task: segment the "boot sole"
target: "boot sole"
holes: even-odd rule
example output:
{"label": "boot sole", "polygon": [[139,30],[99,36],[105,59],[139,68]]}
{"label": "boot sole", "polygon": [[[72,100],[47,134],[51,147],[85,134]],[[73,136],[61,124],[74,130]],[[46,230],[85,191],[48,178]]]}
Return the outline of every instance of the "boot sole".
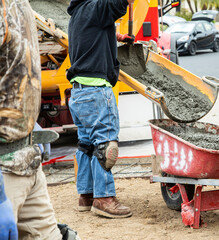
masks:
{"label": "boot sole", "polygon": [[92,206],[91,211],[99,215],[104,216],[110,218],[126,218],[132,216],[132,212],[129,213],[124,215],[117,215],[111,214],[96,208]]}
{"label": "boot sole", "polygon": [[114,144],[112,140],[111,144],[113,145],[108,146],[106,150],[106,168],[107,168],[111,169],[115,164],[118,158],[118,143],[115,144],[115,142]]}
{"label": "boot sole", "polygon": [[79,206],[78,209],[79,213],[80,212],[90,211],[91,210],[91,206]]}

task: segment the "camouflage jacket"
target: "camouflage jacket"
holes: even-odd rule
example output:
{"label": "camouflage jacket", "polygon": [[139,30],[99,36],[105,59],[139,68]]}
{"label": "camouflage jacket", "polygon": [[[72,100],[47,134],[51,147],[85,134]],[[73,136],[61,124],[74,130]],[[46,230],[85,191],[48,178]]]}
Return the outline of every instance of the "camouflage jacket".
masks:
{"label": "camouflage jacket", "polygon": [[[0,146],[7,142],[12,142],[25,137],[32,131],[39,113],[41,96],[41,70],[38,40],[36,24],[32,10],[27,0],[1,0],[0,3]],[[26,147],[15,152],[0,156],[0,165],[2,169],[22,175],[31,175],[38,164],[39,166],[40,154],[39,148],[35,145]]]}

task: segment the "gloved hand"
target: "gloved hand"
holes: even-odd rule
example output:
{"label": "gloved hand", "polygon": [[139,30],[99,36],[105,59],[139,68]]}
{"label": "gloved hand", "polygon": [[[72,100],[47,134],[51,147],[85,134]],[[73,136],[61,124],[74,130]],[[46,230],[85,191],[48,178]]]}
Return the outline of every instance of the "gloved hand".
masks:
{"label": "gloved hand", "polygon": [[63,237],[62,239],[65,240],[81,240],[76,231],[68,227],[68,225],[64,224],[57,224],[60,231]]}
{"label": "gloved hand", "polygon": [[[51,147],[50,143],[46,143],[48,144],[38,144],[39,147],[41,151],[42,155],[42,159],[46,161],[49,160],[51,152]],[[36,122],[34,126],[33,132],[34,131],[43,131],[42,127]]]}
{"label": "gloved hand", "polygon": [[124,34],[116,33],[116,35],[117,41],[121,42],[125,42],[133,44],[135,39],[135,36],[134,35],[130,36],[128,34]]}
{"label": "gloved hand", "polygon": [[13,213],[12,206],[10,201],[6,196],[4,191],[4,187],[3,178],[1,172],[0,173],[0,240],[17,240],[18,238],[18,233],[16,224]]}

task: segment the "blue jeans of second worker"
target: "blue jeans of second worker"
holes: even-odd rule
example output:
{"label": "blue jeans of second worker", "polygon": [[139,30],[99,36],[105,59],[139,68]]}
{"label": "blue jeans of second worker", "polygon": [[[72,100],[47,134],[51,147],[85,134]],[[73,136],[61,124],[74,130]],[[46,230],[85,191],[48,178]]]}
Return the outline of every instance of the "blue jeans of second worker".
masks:
{"label": "blue jeans of second worker", "polygon": [[[74,88],[74,83],[71,92],[71,97],[69,101],[69,107],[74,122],[78,128],[78,136],[79,142],[89,146],[93,144],[95,146],[99,145],[99,144],[111,141],[118,141],[119,127],[119,119],[117,106],[114,94],[111,87],[96,87]],[[78,165],[77,182],[77,190],[79,194],[84,194],[93,193],[94,198],[116,196],[115,189],[114,179],[111,171],[107,171],[102,168],[96,156],[90,157],[82,151],[77,150],[76,157]]]}

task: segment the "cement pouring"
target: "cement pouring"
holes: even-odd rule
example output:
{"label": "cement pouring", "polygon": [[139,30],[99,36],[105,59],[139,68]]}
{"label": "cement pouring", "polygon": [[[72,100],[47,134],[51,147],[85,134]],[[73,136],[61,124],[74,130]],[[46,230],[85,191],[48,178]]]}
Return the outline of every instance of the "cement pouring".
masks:
{"label": "cement pouring", "polygon": [[199,119],[205,115],[211,109],[213,104],[206,95],[202,93],[197,89],[184,81],[180,75],[174,75],[164,66],[153,65],[149,63],[149,67],[146,63],[145,71],[142,75],[142,68],[138,72],[136,66],[136,62],[141,62],[137,56],[135,62],[134,59],[135,55],[132,55],[132,58],[124,58],[124,54],[119,48],[119,59],[121,63],[121,69],[134,78],[143,84],[148,88],[153,87],[155,88],[164,94],[164,96],[168,110],[172,116],[185,122],[191,122]]}
{"label": "cement pouring", "polygon": [[148,70],[142,75],[136,77],[136,81],[137,80],[148,87],[151,86],[157,89],[163,93],[166,101],[167,107],[172,116],[173,116],[184,121],[189,121],[193,119],[199,119],[203,116],[210,110],[212,106],[211,102],[207,96],[201,93],[194,87],[190,86],[192,85],[181,84],[185,82],[183,81],[180,82],[180,76],[174,76],[174,80],[169,78],[170,74],[167,69],[162,68],[162,72],[157,72],[156,76]]}

